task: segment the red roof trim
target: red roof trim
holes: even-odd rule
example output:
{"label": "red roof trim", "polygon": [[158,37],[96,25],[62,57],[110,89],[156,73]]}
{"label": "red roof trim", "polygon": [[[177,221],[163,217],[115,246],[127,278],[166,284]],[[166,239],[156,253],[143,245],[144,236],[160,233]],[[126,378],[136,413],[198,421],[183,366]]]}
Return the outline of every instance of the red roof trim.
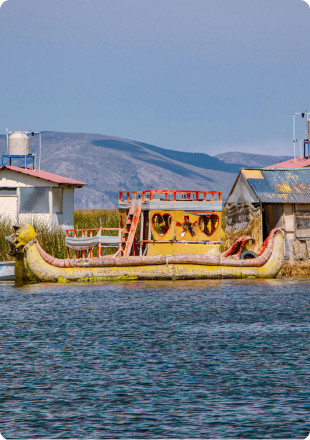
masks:
{"label": "red roof trim", "polygon": [[303,159],[305,158],[301,157],[297,157],[296,160],[296,162],[294,158],[289,160],[272,165],[263,168],[266,169],[285,168],[296,168],[309,167],[310,165],[310,158]]}
{"label": "red roof trim", "polygon": [[87,185],[86,183],[71,179],[44,171],[35,170],[22,168],[21,167],[11,166],[1,166],[0,170],[5,169],[11,170],[14,171],[31,176],[41,179],[47,180],[56,183],[63,185],[74,186],[79,186],[79,187]]}

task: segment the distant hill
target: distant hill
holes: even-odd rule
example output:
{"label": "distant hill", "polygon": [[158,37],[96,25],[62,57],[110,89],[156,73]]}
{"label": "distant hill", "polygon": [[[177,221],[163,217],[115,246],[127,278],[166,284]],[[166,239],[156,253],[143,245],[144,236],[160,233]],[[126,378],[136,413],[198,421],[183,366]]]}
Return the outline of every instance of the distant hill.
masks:
{"label": "distant hill", "polygon": [[244,167],[256,168],[261,168],[291,159],[293,156],[274,156],[254,154],[238,152],[229,152],[220,154],[214,156],[227,164],[238,164],[242,163]]}
{"label": "distant hill", "polygon": [[[222,190],[224,199],[228,194],[241,167],[261,167],[278,162],[286,159],[281,157],[254,155],[235,152],[218,155],[214,157],[203,153],[192,153],[169,150],[139,142],[111,136],[92,134],[75,133],[43,132],[42,137],[42,169],[51,172],[80,180],[87,183],[86,188],[75,190],[75,208],[112,208],[117,206],[119,190],[168,189],[185,189]],[[0,148],[5,149],[5,136],[0,136]]]}

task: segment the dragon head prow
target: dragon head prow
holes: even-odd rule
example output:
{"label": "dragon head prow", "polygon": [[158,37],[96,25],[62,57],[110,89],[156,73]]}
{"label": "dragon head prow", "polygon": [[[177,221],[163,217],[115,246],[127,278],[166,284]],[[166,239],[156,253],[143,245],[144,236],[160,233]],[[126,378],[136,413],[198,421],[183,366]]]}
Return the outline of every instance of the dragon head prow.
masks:
{"label": "dragon head prow", "polygon": [[11,236],[5,238],[10,243],[10,247],[9,254],[13,256],[19,253],[23,253],[24,246],[36,237],[36,233],[33,227],[28,223],[24,223],[20,225],[13,226],[14,232]]}

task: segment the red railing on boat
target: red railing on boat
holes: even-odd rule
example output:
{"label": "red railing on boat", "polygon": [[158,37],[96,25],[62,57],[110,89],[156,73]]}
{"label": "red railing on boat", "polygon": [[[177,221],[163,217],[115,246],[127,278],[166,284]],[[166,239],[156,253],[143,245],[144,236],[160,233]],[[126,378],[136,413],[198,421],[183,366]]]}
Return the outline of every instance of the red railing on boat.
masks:
{"label": "red railing on boat", "polygon": [[195,201],[222,201],[222,191],[197,191],[193,190],[189,191],[177,190],[148,190],[144,191],[119,191],[119,201],[129,203],[133,199],[137,199],[142,198],[142,203],[156,199],[160,198],[164,195],[164,200],[171,201],[180,201],[184,200]]}
{"label": "red railing on boat", "polygon": [[[93,232],[97,232],[96,236],[100,232],[99,236],[100,234],[101,236],[101,231],[116,231],[118,232],[118,236],[121,236],[122,228],[93,228],[89,229],[70,229],[66,230],[66,237],[69,237],[70,232],[72,237],[72,234],[74,238],[79,237],[93,237]],[[78,253],[79,252],[81,258],[85,258],[85,250],[81,250],[81,251],[74,250],[74,254],[75,258],[79,258]],[[102,247],[103,245],[99,243],[99,244],[94,246],[94,248],[97,248],[97,257],[101,257],[102,255]],[[89,249],[89,255],[88,255],[91,259],[93,256],[93,249]],[[67,258],[70,258],[70,249],[67,245]],[[117,247],[121,248],[121,244]]]}

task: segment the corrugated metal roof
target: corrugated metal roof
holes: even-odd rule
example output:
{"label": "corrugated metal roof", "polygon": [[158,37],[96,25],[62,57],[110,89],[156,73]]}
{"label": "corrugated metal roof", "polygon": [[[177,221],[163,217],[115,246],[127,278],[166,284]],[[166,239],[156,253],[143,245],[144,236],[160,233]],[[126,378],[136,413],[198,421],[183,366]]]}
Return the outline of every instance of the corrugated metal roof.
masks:
{"label": "corrugated metal roof", "polygon": [[79,187],[87,185],[86,183],[71,179],[44,171],[40,171],[36,170],[28,169],[23,168],[14,166],[2,166],[4,167],[0,167],[0,170],[4,169],[8,169],[14,171],[24,174],[50,181],[63,185],[73,186],[77,186]]}
{"label": "corrugated metal roof", "polygon": [[247,179],[252,188],[261,202],[266,203],[310,203],[310,169],[305,168],[303,169],[295,169],[261,170],[264,179],[250,178]]}

